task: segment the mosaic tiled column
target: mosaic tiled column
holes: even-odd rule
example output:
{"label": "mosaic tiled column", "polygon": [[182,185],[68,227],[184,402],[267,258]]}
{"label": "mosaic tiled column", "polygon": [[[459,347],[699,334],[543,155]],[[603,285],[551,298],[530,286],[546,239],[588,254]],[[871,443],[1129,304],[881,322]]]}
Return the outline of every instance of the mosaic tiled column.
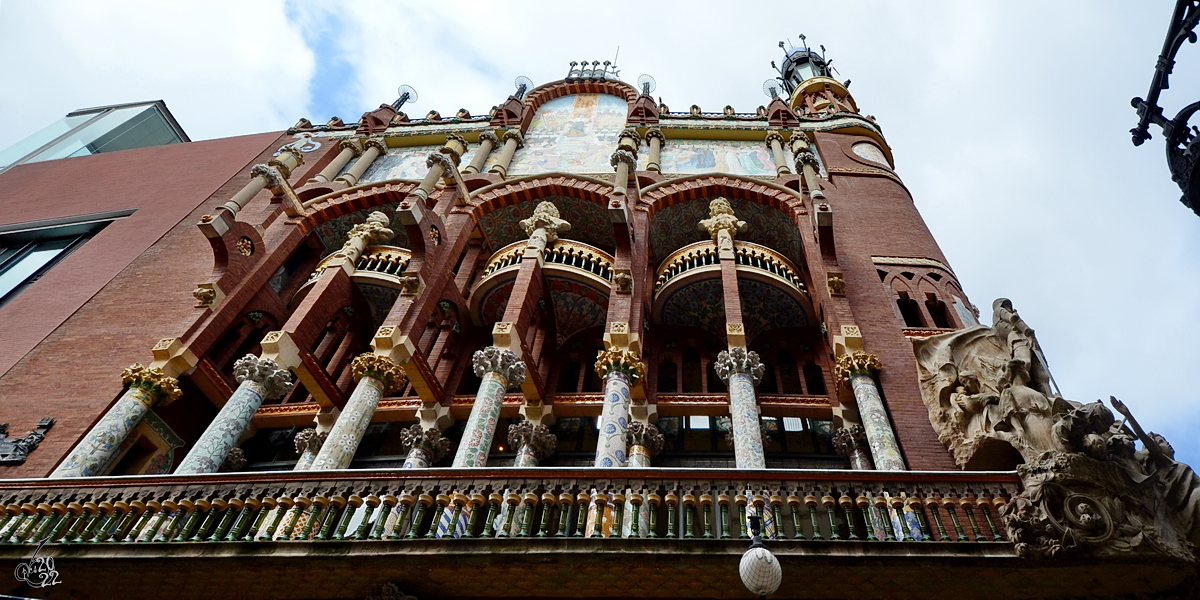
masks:
{"label": "mosaic tiled column", "polygon": [[632,468],[650,468],[652,458],[662,451],[665,442],[664,437],[657,427],[651,424],[634,421],[629,424],[626,435],[629,445],[628,466]]}
{"label": "mosaic tiled column", "polygon": [[740,469],[762,469],[766,467],[762,440],[761,421],[755,392],[755,388],[761,379],[765,369],[756,352],[748,352],[743,347],[735,347],[727,351],[720,352],[714,365],[716,373],[728,385],[736,467]]}
{"label": "mosaic tiled column", "polygon": [[197,474],[217,472],[250,423],[255,413],[265,398],[276,398],[288,390],[292,382],[291,373],[270,359],[261,359],[251,354],[235,361],[234,374],[239,386],[221,409],[176,470],[175,474]]}
{"label": "mosaic tiled column", "polygon": [[348,467],[383,395],[402,386],[407,380],[402,369],[386,357],[373,354],[363,354],[352,361],[352,373],[357,382],[354,390],[330,431],[326,441],[316,457],[310,470],[324,470],[343,469]]}
{"label": "mosaic tiled column", "polygon": [[868,449],[868,444],[865,431],[860,424],[850,424],[837,429],[833,436],[833,444],[837,453],[849,462],[852,470],[875,470]]}
{"label": "mosaic tiled column", "polygon": [[876,468],[880,470],[906,470],[895,435],[887,415],[873,372],[881,369],[882,365],[878,357],[862,352],[856,352],[839,357],[836,366],[836,373],[838,380],[851,388],[855,397],[857,407]]}
{"label": "mosaic tiled column", "polygon": [[600,427],[594,467],[625,467],[628,463],[626,434],[630,421],[631,388],[644,376],[645,367],[635,352],[619,349],[611,349],[600,353],[595,366],[596,373],[604,379],[604,394]]}
{"label": "mosaic tiled column", "polygon": [[64,461],[49,477],[54,478],[102,476],[114,459],[122,443],[139,424],[151,406],[156,403],[167,404],[178,398],[181,393],[176,379],[166,376],[161,369],[144,367],[138,363],[122,371],[122,379],[129,387],[113,406],[73,449]]}
{"label": "mosaic tiled column", "polygon": [[557,439],[546,426],[525,420],[509,426],[508,439],[510,446],[517,449],[517,456],[514,463],[514,467],[537,467],[540,461],[550,456],[556,450]]}
{"label": "mosaic tiled column", "polygon": [[309,428],[300,431],[296,434],[293,440],[299,458],[294,469],[298,471],[309,470],[312,466],[324,443],[328,436],[328,432],[321,432],[314,428]]}
{"label": "mosaic tiled column", "polygon": [[520,386],[525,381],[526,367],[513,352],[492,345],[474,353],[472,360],[474,373],[482,379],[452,466],[456,468],[485,466],[499,417],[505,394],[508,388]]}
{"label": "mosaic tiled column", "polygon": [[435,427],[423,430],[420,424],[415,424],[401,432],[400,437],[401,445],[407,454],[403,468],[410,469],[427,468],[441,460],[450,449],[451,443],[449,439],[441,436],[441,431]]}

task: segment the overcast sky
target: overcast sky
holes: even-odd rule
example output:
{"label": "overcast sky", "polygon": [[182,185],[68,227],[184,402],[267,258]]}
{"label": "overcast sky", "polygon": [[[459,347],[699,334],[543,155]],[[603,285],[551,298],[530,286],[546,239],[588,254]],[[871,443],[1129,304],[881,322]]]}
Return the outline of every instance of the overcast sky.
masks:
{"label": "overcast sky", "polygon": [[[1135,149],[1127,132],[1137,122],[1129,98],[1145,95],[1175,2],[1164,0],[1129,2],[691,2],[516,3],[464,2],[201,2],[0,0],[0,149],[78,108],[162,98],[193,140],[285,129],[303,116],[320,123],[335,115],[349,121],[393,98],[401,82],[417,88],[420,99],[405,110],[414,117],[430,111],[484,113],[512,92],[512,79],[523,74],[538,84],[562,78],[573,60],[617,60],[627,82],[646,72],[657,78],[657,95],[676,111],[694,104],[715,112],[728,103],[745,112],[767,102],[760,87],[781,55],[777,42],[805,33],[812,44],[824,44],[863,112],[876,116],[895,155],[896,166],[973,302],[986,311],[995,297],[1008,296],[1037,334],[1064,397],[1087,402],[1113,394],[1126,402],[1147,428],[1166,434],[1186,462],[1200,466],[1200,219],[1183,206],[1166,167],[1161,136]],[[1185,45],[1162,104],[1169,115],[1200,97],[1200,46]]]}

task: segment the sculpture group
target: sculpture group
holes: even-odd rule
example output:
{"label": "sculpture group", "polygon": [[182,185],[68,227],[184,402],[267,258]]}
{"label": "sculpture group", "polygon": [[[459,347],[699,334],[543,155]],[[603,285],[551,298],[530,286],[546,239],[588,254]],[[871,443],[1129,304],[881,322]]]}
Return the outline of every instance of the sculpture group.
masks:
{"label": "sculpture group", "polygon": [[921,388],[934,428],[959,465],[970,470],[1018,470],[1024,489],[1002,510],[1003,520],[1020,555],[1052,557],[1078,552],[1099,556],[1137,552],[1195,561],[1200,539],[1200,479],[1188,465],[1175,461],[1173,449],[1161,435],[1144,431],[1121,401],[1111,398],[1110,403],[1124,419],[1118,420],[1103,402],[1084,404],[1063,398],[1053,387],[1050,372],[1033,330],[1023,321],[1007,298],[993,302],[993,326],[975,326],[955,332],[914,340]]}

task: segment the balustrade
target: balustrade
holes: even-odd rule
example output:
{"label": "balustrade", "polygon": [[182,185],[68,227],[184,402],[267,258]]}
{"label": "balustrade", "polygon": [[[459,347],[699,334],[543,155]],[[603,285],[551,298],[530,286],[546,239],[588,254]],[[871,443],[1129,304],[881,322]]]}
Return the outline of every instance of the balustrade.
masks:
{"label": "balustrade", "polygon": [[[735,262],[739,269],[744,268],[760,270],[782,280],[806,295],[807,290],[791,262],[782,255],[766,247],[748,242],[736,241]],[[664,260],[658,271],[655,286],[656,295],[670,281],[682,274],[702,267],[720,264],[716,242],[703,241],[682,247]]]}
{"label": "balustrade", "polygon": [[747,517],[752,514],[764,516],[764,538],[780,540],[891,542],[1005,542],[998,513],[1020,489],[1015,473],[927,472],[872,473],[839,471],[687,469],[589,470],[562,468],[514,468],[465,473],[448,468],[420,472],[376,471],[239,474],[235,476],[164,476],[127,481],[121,478],[97,478],[60,485],[51,480],[3,482],[0,487],[4,513],[0,518],[0,544],[134,543],[376,540],[467,539],[519,537],[695,539],[747,538]]}
{"label": "balustrade", "polygon": [[[546,265],[559,265],[588,272],[611,282],[613,275],[613,257],[599,249],[586,244],[570,240],[560,239],[549,242],[543,256]],[[523,240],[504,247],[497,251],[488,262],[483,270],[481,279],[486,278],[499,271],[521,262],[527,241]]]}

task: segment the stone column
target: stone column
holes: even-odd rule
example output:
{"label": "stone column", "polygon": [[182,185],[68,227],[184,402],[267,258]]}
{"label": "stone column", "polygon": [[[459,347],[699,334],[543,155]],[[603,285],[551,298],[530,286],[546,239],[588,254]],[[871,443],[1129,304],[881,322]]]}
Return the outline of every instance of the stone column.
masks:
{"label": "stone column", "polygon": [[625,467],[628,463],[626,437],[630,421],[631,388],[644,376],[645,368],[637,353],[627,350],[614,348],[600,353],[595,366],[595,372],[605,380],[601,420],[594,467]]}
{"label": "stone column", "polygon": [[[279,155],[267,163],[254,165],[250,171],[251,181],[228,201],[222,206],[234,216],[260,191],[265,188],[273,190],[279,190],[290,176],[293,169],[303,163],[303,156],[298,148],[293,144],[282,147]],[[307,138],[296,142],[302,145],[308,142]]]}
{"label": "stone column", "polygon": [[467,146],[465,139],[455,134],[449,134],[444,145],[435,152],[427,156],[426,165],[429,170],[422,182],[411,194],[417,196],[424,202],[432,192],[438,181],[446,177],[457,178],[456,169]]}
{"label": "stone column", "polygon": [[328,435],[328,432],[320,432],[315,428],[303,429],[294,436],[294,442],[299,459],[294,469],[298,471],[309,470],[312,466],[324,443]]}
{"label": "stone column", "polygon": [[496,163],[491,167],[490,172],[498,174],[502,177],[506,177],[508,169],[511,163],[515,151],[523,146],[523,136],[519,130],[514,128],[506,130],[502,136],[505,143],[503,147]]}
{"label": "stone column", "polygon": [[479,173],[482,169],[494,148],[499,145],[499,139],[494,131],[488,130],[480,133],[479,140],[480,146],[469,165],[463,169],[462,174],[468,174]]}
{"label": "stone column", "polygon": [[661,452],[664,446],[664,437],[657,427],[651,424],[638,421],[632,421],[626,433],[629,446],[629,468],[650,468],[652,458]]}
{"label": "stone column", "polygon": [[535,255],[539,258],[543,257],[548,244],[558,239],[558,234],[570,230],[572,224],[560,218],[560,214],[556,206],[551,201],[542,201],[537,205],[533,214],[528,218],[520,221],[519,224],[529,237],[525,251],[526,256]]}
{"label": "stone column", "polygon": [[517,456],[513,467],[537,467],[540,461],[546,458],[555,452],[557,444],[557,439],[545,425],[537,424],[531,421],[526,420],[510,425],[507,438],[510,446],[517,449]]}
{"label": "stone column", "polygon": [[472,361],[474,373],[482,379],[452,466],[456,468],[485,466],[506,391],[511,387],[518,387],[525,381],[526,365],[512,352],[492,345],[474,353]]}
{"label": "stone column", "polygon": [[838,357],[836,368],[836,374],[839,381],[850,387],[854,394],[859,414],[876,468],[880,470],[906,470],[899,448],[878,388],[872,373],[882,368],[880,360],[875,356],[860,351]]}
{"label": "stone column", "polygon": [[441,431],[435,427],[423,430],[420,424],[415,424],[401,432],[401,445],[407,454],[403,468],[409,469],[426,468],[440,461],[450,449],[451,443],[449,439],[441,436]]}
{"label": "stone column", "polygon": [[386,357],[368,353],[358,356],[352,363],[352,372],[357,384],[338,417],[310,470],[334,470],[348,467],[383,395],[402,386],[407,380],[402,369]]}
{"label": "stone column", "polygon": [[816,154],[811,150],[810,143],[804,135],[797,133],[792,136],[791,146],[794,154],[796,168],[802,174],[806,186],[812,199],[821,199],[825,197],[822,191],[821,185],[817,170],[818,166]]}
{"label": "stone column", "polygon": [[637,154],[641,139],[636,130],[632,128],[628,128],[619,133],[618,148],[610,157],[610,164],[614,167],[616,172],[613,182],[613,194],[625,194],[628,183],[629,174],[636,170]]}
{"label": "stone column", "polygon": [[363,174],[370,166],[376,158],[387,153],[387,146],[383,139],[377,138],[369,138],[364,142],[365,150],[359,158],[351,167],[347,172],[338,177],[333,181],[344,183],[350,186],[356,185]]}
{"label": "stone column", "polygon": [[329,182],[340,173],[353,157],[362,155],[364,150],[361,140],[356,138],[344,139],[339,142],[340,152],[322,171],[305,183],[312,184]]}
{"label": "stone column", "polygon": [[848,461],[853,470],[875,470],[868,450],[868,444],[865,431],[861,425],[856,423],[849,423],[835,431],[833,438],[833,445],[838,454]]}
{"label": "stone column", "polygon": [[647,131],[645,135],[649,148],[647,170],[655,172],[661,172],[661,149],[665,143],[665,137],[659,128],[652,128]]}
{"label": "stone column", "polygon": [[280,368],[272,359],[261,359],[251,354],[235,361],[234,374],[239,386],[218,413],[177,468],[174,474],[197,474],[217,472],[246,429],[264,399],[279,397],[289,389],[292,383],[292,375],[286,370]]}
{"label": "stone column", "polygon": [[169,404],[181,395],[177,380],[166,375],[161,369],[144,367],[138,363],[122,371],[122,381],[129,386],[125,392],[101,419],[81,440],[62,463],[55,469],[49,478],[83,477],[103,475],[116,455],[120,446],[141,421],[154,403]]}
{"label": "stone column", "polygon": [[765,139],[772,152],[777,171],[777,175],[781,176],[791,173],[783,147],[784,140],[782,134],[773,130],[768,132]]}
{"label": "stone column", "polygon": [[355,266],[363,251],[370,245],[385,242],[395,237],[394,231],[388,228],[389,222],[387,215],[378,211],[369,214],[365,222],[354,226],[349,232],[342,248],[326,257],[316,266],[318,271],[328,268],[340,266],[350,274],[354,274]]}
{"label": "stone column", "polygon": [[765,369],[756,352],[748,352],[743,347],[734,347],[729,350],[720,352],[714,366],[716,373],[728,385],[736,467],[740,469],[762,469],[766,467],[762,438],[761,421],[755,392],[755,388],[760,381]]}

